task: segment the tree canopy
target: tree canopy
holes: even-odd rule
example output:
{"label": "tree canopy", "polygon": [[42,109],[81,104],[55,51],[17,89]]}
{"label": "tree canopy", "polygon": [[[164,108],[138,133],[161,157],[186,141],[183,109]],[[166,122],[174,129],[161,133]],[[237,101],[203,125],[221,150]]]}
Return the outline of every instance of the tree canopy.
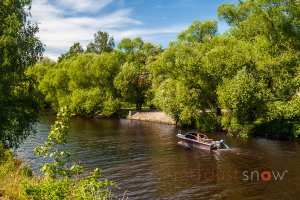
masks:
{"label": "tree canopy", "polygon": [[145,102],[145,99],[150,89],[152,81],[152,78],[149,70],[149,66],[156,58],[162,51],[161,46],[155,46],[148,42],[145,43],[140,37],[132,39],[128,38],[123,39],[118,46],[125,59],[125,63],[121,66],[120,72],[115,78],[114,82],[115,86],[120,92],[125,101],[132,103],[135,103],[137,110],[140,110]]}
{"label": "tree canopy", "polygon": [[113,50],[115,46],[114,38],[113,37],[109,37],[109,34],[106,32],[98,31],[98,32],[94,34],[94,42],[90,42],[87,46],[86,53],[93,53],[100,54],[105,52],[109,52],[113,51]]}
{"label": "tree canopy", "polygon": [[79,54],[83,54],[84,52],[84,50],[82,46],[79,42],[75,42],[69,49],[69,51],[67,53],[63,54],[58,58],[58,62],[62,61],[62,60],[70,58]]}
{"label": "tree canopy", "polygon": [[114,44],[107,33],[99,32],[95,35],[95,42],[89,46],[87,52],[93,52],[84,54],[78,44],[73,46],[67,54],[65,61],[47,66],[38,64],[31,69],[32,74],[36,74],[40,96],[44,96],[46,101],[55,108],[69,103],[75,113],[82,114],[102,113],[108,116],[115,112],[123,106],[135,105],[136,109],[140,109],[145,105],[153,105],[172,116],[183,126],[195,126],[203,131],[228,130],[246,138],[249,134],[263,132],[278,138],[291,138],[300,133],[300,115],[298,107],[300,107],[300,47],[299,43],[300,29],[299,2],[291,0],[247,0],[232,4],[223,4],[218,9],[218,17],[230,26],[229,30],[221,35],[218,31],[218,25],[216,21],[212,20],[203,21],[195,20],[191,26],[179,33],[177,40],[170,43],[165,50],[159,45],[154,45],[139,38],[124,38],[119,42],[118,47],[114,50]]}
{"label": "tree canopy", "polygon": [[1,1],[0,6],[0,89],[0,141],[2,141],[6,147],[17,147],[20,142],[29,135],[29,133],[33,124],[37,119],[38,109],[39,109],[33,86],[33,81],[31,77],[27,76],[24,72],[28,66],[33,65],[41,57],[44,47],[42,43],[38,39],[36,35],[38,28],[37,24],[33,24],[28,21],[29,11],[27,8],[30,7],[30,1]]}

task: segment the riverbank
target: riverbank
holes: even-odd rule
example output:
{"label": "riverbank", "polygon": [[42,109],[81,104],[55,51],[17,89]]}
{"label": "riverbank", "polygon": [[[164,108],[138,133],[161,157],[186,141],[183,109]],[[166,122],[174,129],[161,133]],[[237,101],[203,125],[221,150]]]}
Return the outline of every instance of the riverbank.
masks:
{"label": "riverbank", "polygon": [[128,118],[128,119],[133,120],[147,121],[154,122],[162,123],[167,124],[176,125],[176,120],[175,120],[171,117],[165,113],[161,111],[153,110],[144,111],[129,111]]}
{"label": "riverbank", "polygon": [[[131,109],[124,108],[120,110],[119,110],[115,116],[113,117],[104,117],[99,115],[83,116],[80,117],[96,118],[117,118],[135,120],[145,121],[154,122],[168,124],[172,125],[176,125],[176,120],[171,117],[165,113],[161,111],[157,110],[149,110],[151,109],[138,111]],[[55,111],[54,111],[50,109],[42,109],[44,110],[40,110],[45,114],[46,113],[49,115],[54,115],[56,114]]]}
{"label": "riverbank", "polygon": [[[122,108],[114,115],[110,117],[106,117],[99,115],[91,115],[87,116],[77,115],[75,116],[86,118],[108,119],[124,119],[135,120],[152,122],[172,125],[176,125],[176,120],[171,117],[165,113],[159,110],[150,109],[146,109],[139,111],[137,111],[131,108]],[[287,138],[277,136],[268,131],[264,130],[257,130],[251,134],[251,137],[259,137],[266,138],[274,140],[291,140],[295,141],[296,139],[300,144],[300,136],[291,137]],[[48,109],[44,109],[40,111],[47,115],[54,115],[56,114],[54,110]],[[237,133],[230,130],[229,129],[229,133],[236,135]],[[224,130],[224,129],[220,131],[228,132],[228,130]],[[222,114],[226,111],[222,110]],[[189,127],[192,128],[196,128],[194,127]]]}

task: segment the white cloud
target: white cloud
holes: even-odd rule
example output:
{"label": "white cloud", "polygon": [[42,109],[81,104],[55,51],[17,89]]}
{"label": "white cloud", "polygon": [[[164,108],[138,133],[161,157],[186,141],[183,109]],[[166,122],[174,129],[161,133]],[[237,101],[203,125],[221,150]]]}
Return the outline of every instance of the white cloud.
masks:
{"label": "white cloud", "polygon": [[46,0],[34,0],[32,5],[32,9],[31,11],[34,21],[38,22],[40,30],[38,36],[41,40],[46,46],[46,50],[45,55],[53,58],[57,57],[62,53],[66,52],[73,43],[78,41],[85,45],[91,40],[93,39],[93,34],[99,30],[114,29],[120,28],[130,24],[137,25],[141,24],[141,22],[137,20],[130,18],[131,10],[129,9],[121,9],[106,15],[101,15],[101,12],[97,17],[75,16],[65,16],[64,13],[65,11],[61,9],[56,6],[52,5]]}
{"label": "white cloud", "polygon": [[119,36],[122,38],[127,37],[148,36],[151,35],[156,35],[169,34],[178,33],[183,30],[187,28],[187,26],[185,25],[175,25],[173,26],[168,27],[164,28],[148,29],[133,29],[120,32]]}
{"label": "white cloud", "polygon": [[[140,36],[151,41],[164,43],[164,39],[176,36],[176,34],[188,26],[183,25],[179,25],[161,28],[152,29],[142,28],[138,28],[142,23],[141,21],[131,18],[132,9],[120,9],[108,14],[104,15],[100,12],[92,17],[84,16],[83,13],[79,15],[65,15],[65,10],[58,6],[50,4],[48,0],[33,0],[32,11],[33,20],[39,23],[40,32],[38,33],[38,37],[46,46],[45,56],[55,59],[61,54],[66,52],[73,43],[80,42],[85,47],[87,43],[93,40],[93,34],[100,30],[106,31],[113,36],[117,42],[126,37],[135,37]],[[98,8],[105,6],[103,2],[110,3],[106,0],[101,3]],[[85,2],[92,2],[93,0],[82,1]],[[71,0],[66,1],[71,4]]]}
{"label": "white cloud", "polygon": [[91,12],[95,12],[100,10],[113,2],[113,0],[74,0],[59,0],[57,1],[58,5],[59,5],[67,9],[69,9],[73,10],[77,12],[87,12],[85,11]]}

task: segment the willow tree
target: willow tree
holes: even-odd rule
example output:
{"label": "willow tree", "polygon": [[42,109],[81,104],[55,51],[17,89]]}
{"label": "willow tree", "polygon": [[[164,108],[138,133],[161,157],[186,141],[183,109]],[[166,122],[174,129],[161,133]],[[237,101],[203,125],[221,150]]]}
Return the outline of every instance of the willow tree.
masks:
{"label": "willow tree", "polygon": [[123,101],[135,104],[137,110],[142,109],[142,105],[145,103],[147,94],[148,94],[151,87],[152,79],[151,74],[149,69],[150,63],[154,62],[159,54],[163,51],[160,45],[156,46],[148,42],[144,42],[140,37],[132,39],[130,38],[125,38],[119,43],[118,47],[125,59],[125,63],[121,66],[120,71],[116,77],[115,76],[114,84],[116,88],[121,94]]}
{"label": "willow tree", "polygon": [[37,24],[33,24],[28,21],[30,1],[20,1],[15,0],[11,1],[1,1],[0,4],[0,85],[0,141],[2,141],[6,147],[17,147],[23,139],[25,139],[30,133],[33,123],[37,120],[38,110],[38,106],[32,84],[32,80],[30,77],[26,76],[24,72],[28,66],[33,65],[40,57],[43,51],[43,46],[42,44],[35,35],[38,31],[38,27]]}
{"label": "willow tree", "polygon": [[67,106],[72,113],[82,115],[98,115],[109,116],[114,115],[119,108],[120,107],[117,93],[114,87],[114,77],[118,74],[120,66],[122,63],[121,55],[117,52],[112,52],[110,53],[102,53],[101,55],[93,54],[79,54],[55,64],[47,63],[40,63],[32,67],[28,71],[28,73],[36,77],[38,83],[36,88],[44,99],[42,100],[54,110],[58,110],[60,107]]}
{"label": "willow tree", "polygon": [[[157,106],[172,116],[183,125],[196,126],[204,130],[211,130],[216,128],[218,123],[217,110],[218,107],[216,89],[221,79],[215,77],[215,69],[206,56],[210,54],[210,50],[214,48],[215,45],[219,45],[222,40],[217,38],[217,25],[215,21],[207,21],[201,22],[196,20],[188,29],[181,32],[178,36],[178,40],[170,45],[152,65],[151,70],[153,77],[153,88],[155,92],[155,96],[154,101]],[[209,108],[210,112],[206,112]]]}
{"label": "willow tree", "polygon": [[[219,7],[219,15],[220,19],[224,20],[232,27],[230,31],[231,36],[237,39],[240,45],[240,49],[246,57],[245,62],[234,78],[226,80],[219,90],[219,100],[223,108],[231,111],[225,117],[223,121],[225,126],[243,133],[242,136],[246,136],[257,129],[261,129],[276,137],[290,137],[300,133],[300,112],[293,109],[296,106],[300,107],[299,100],[300,45],[299,47],[300,27],[299,2],[292,0],[258,0],[256,1],[248,0],[246,1],[241,1],[237,4],[225,4]],[[251,77],[249,84],[249,77]]]}

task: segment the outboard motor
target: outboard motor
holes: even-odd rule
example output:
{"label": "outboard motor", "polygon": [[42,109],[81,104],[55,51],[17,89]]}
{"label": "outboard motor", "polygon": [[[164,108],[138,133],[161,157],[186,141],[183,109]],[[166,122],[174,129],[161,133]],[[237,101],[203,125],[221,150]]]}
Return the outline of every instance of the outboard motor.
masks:
{"label": "outboard motor", "polygon": [[223,139],[221,140],[220,141],[220,149],[229,149],[229,148],[225,143]]}

